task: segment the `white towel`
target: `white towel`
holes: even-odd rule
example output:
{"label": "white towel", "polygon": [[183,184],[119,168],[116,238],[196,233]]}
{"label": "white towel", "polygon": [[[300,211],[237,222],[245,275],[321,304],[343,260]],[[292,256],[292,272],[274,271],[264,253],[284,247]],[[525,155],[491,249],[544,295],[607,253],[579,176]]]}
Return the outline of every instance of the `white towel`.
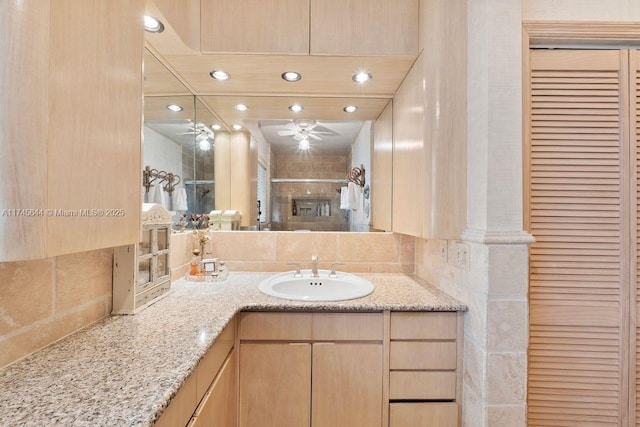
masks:
{"label": "white towel", "polygon": [[358,196],[360,192],[358,187],[355,183],[351,182],[348,183],[347,200],[347,208],[350,209],[358,209],[358,200],[359,200]]}
{"label": "white towel", "polygon": [[168,208],[164,189],[161,185],[156,183],[152,185],[149,191],[148,198],[148,203],[153,203],[160,204],[163,208],[167,209]]}
{"label": "white towel", "polygon": [[347,187],[343,187],[341,188],[340,197],[340,209],[349,209],[347,206],[348,193],[348,189]]}
{"label": "white towel", "polygon": [[179,187],[181,188],[175,188],[171,195],[172,211],[185,211],[188,209],[187,204],[187,197],[185,188]]}

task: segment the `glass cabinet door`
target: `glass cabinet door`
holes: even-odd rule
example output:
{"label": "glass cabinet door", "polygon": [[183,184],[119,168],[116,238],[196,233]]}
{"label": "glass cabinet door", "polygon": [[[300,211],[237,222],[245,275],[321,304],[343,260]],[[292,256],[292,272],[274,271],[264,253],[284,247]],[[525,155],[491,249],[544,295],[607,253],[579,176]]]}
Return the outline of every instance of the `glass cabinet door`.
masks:
{"label": "glass cabinet door", "polygon": [[146,257],[138,260],[138,276],[136,287],[136,293],[137,293],[143,290],[151,284],[153,280],[152,273],[152,257]]}
{"label": "glass cabinet door", "polygon": [[168,249],[168,241],[169,229],[165,227],[161,227],[156,230],[157,234],[156,237],[157,247],[157,251],[160,251]]}
{"label": "glass cabinet door", "polygon": [[159,254],[157,257],[157,280],[162,279],[167,277],[170,273],[169,265],[168,260],[168,254],[164,253],[166,254]]}
{"label": "glass cabinet door", "polygon": [[152,229],[142,229],[142,239],[139,245],[139,255],[146,255],[152,253]]}

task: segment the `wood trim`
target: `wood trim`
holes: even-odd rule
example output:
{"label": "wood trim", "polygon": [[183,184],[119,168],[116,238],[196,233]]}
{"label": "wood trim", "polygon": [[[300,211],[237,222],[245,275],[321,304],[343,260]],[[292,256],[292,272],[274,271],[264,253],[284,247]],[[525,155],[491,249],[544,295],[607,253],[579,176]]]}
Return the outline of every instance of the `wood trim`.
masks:
{"label": "wood trim", "polygon": [[383,313],[384,320],[383,321],[383,338],[382,349],[383,353],[382,364],[382,370],[383,374],[382,387],[383,390],[382,395],[382,426],[389,426],[389,412],[390,380],[390,334],[390,311],[386,309]]}
{"label": "wood trim", "polygon": [[[629,270],[630,274],[629,281],[630,308],[629,313],[629,346],[628,351],[629,367],[636,372],[630,371],[634,381],[629,384],[630,389],[628,406],[629,414],[629,425],[636,425],[638,421],[637,403],[638,395],[637,385],[638,381],[637,353],[638,341],[638,324],[637,320],[638,312],[636,303],[638,296],[638,209],[639,192],[638,178],[630,180],[631,200],[635,200],[636,205],[635,209],[629,209],[630,213],[629,223],[631,227],[629,246]],[[640,74],[640,59],[638,51],[630,50],[629,55],[629,102],[630,119],[628,123],[629,141],[628,151],[632,160],[630,164],[630,177],[638,177],[638,161],[639,157],[638,146],[640,131],[636,128],[640,125],[638,121],[640,104],[638,81]]]}
{"label": "wood trim", "polygon": [[524,21],[523,26],[529,45],[548,43],[575,44],[621,44],[640,43],[640,23],[636,22],[596,22],[592,21],[578,22],[552,21]]}
{"label": "wood trim", "polygon": [[456,399],[458,410],[458,427],[462,427],[462,413],[463,391],[464,356],[464,312],[458,310],[457,315],[457,350],[456,385]]}
{"label": "wood trim", "polygon": [[523,229],[529,233],[531,233],[530,217],[531,175],[530,163],[531,159],[530,153],[531,149],[530,139],[531,135],[531,127],[530,123],[531,111],[531,86],[530,82],[531,78],[530,61],[530,42],[526,27],[523,30],[522,43],[523,47],[522,54],[523,85],[522,108],[523,114],[522,118],[523,136],[522,160],[523,180]]}

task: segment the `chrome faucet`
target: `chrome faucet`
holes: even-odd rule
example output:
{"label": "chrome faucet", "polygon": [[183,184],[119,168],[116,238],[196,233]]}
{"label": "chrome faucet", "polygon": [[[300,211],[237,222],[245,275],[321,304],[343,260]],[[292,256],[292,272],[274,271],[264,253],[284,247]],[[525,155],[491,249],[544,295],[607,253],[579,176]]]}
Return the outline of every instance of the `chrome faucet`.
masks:
{"label": "chrome faucet", "polygon": [[311,277],[316,278],[320,277],[318,273],[318,259],[317,255],[312,255],[311,262],[312,262],[312,266]]}

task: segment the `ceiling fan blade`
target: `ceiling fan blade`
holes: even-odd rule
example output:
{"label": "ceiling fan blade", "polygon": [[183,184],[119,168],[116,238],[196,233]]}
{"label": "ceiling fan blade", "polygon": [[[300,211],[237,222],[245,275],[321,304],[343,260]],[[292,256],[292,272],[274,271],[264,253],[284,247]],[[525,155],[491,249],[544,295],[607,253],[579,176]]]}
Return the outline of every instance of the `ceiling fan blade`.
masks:
{"label": "ceiling fan blade", "polygon": [[318,125],[314,130],[315,133],[323,133],[330,134],[336,136],[340,135],[336,132],[322,125]]}
{"label": "ceiling fan blade", "polygon": [[283,136],[289,136],[296,135],[298,132],[291,130],[293,131],[278,131],[278,135]]}
{"label": "ceiling fan blade", "polygon": [[301,140],[305,139],[302,135],[298,133],[293,136],[293,139],[297,141],[301,141]]}
{"label": "ceiling fan blade", "polygon": [[308,136],[316,140],[322,140],[322,138],[318,136],[313,133],[309,133],[309,135]]}

